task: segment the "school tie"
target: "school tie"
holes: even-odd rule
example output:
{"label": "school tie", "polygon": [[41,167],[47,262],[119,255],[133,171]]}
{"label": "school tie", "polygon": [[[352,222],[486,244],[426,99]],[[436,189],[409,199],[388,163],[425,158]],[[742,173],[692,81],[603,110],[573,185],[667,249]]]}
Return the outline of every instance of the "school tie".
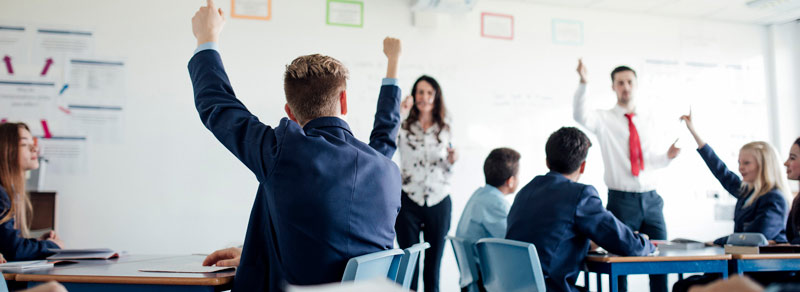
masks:
{"label": "school tie", "polygon": [[629,131],[630,132],[629,139],[630,156],[632,176],[638,177],[641,170],[644,170],[643,153],[642,155],[641,147],[640,138],[637,130],[632,120],[634,113],[628,113],[624,115],[628,119]]}

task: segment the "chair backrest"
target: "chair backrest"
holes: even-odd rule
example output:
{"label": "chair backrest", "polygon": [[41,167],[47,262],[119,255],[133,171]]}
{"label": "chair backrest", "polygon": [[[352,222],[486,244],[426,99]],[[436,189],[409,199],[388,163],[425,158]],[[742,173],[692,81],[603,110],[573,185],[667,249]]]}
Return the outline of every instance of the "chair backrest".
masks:
{"label": "chair backrest", "polygon": [[403,255],[403,251],[399,249],[391,249],[368,254],[352,258],[347,263],[343,276],[342,281],[360,281],[383,277],[388,279],[394,281],[396,277],[401,259]]}
{"label": "chair backrest", "polygon": [[460,287],[466,287],[479,279],[479,274],[478,265],[475,257],[474,242],[472,242],[463,238],[452,236],[448,236],[445,238],[449,239],[453,248],[460,273]]}
{"label": "chair backrest", "polygon": [[495,238],[485,238],[479,240],[476,244],[479,260],[483,284],[487,292],[502,291],[545,291],[544,278],[536,249],[533,244],[524,242]]}
{"label": "chair backrest", "polygon": [[413,275],[419,258],[420,253],[424,250],[430,248],[430,244],[427,242],[424,242],[413,245],[408,248],[403,250],[404,254],[400,263],[396,279],[396,282],[401,285],[405,291],[409,291],[412,280]]}
{"label": "chair backrest", "polygon": [[4,278],[0,278],[0,292],[9,292],[9,290],[6,282]]}

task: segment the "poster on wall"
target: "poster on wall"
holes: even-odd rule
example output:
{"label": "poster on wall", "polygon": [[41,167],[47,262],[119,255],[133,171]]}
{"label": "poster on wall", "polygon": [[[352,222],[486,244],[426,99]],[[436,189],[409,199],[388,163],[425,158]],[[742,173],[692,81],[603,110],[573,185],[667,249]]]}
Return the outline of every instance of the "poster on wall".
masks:
{"label": "poster on wall", "polygon": [[501,39],[513,40],[514,36],[514,17],[511,15],[485,12],[481,12],[481,37]]}
{"label": "poster on wall", "polygon": [[363,1],[339,0],[327,0],[326,7],[326,23],[329,25],[353,27],[363,27],[364,11],[364,5]]}
{"label": "poster on wall", "polygon": [[234,18],[261,20],[271,20],[271,0],[231,0],[231,17]]}
{"label": "poster on wall", "polygon": [[552,19],[552,40],[554,44],[565,45],[571,45],[578,46],[583,45],[584,40],[583,35],[583,21],[557,19]]}

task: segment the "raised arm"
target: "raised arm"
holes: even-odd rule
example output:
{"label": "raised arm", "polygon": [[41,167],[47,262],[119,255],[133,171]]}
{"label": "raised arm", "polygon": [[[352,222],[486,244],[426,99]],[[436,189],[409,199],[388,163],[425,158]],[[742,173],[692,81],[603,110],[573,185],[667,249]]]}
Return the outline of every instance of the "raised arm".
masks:
{"label": "raised arm", "polygon": [[190,61],[188,67],[194,91],[195,103],[202,122],[226,148],[248,167],[256,176],[259,181],[265,179],[270,162],[273,153],[277,153],[277,140],[273,129],[259,121],[236,97],[224,68],[219,54],[214,48],[219,38],[219,34],[225,22],[222,10],[214,6],[213,0],[207,0],[207,7],[201,7],[192,19],[192,26],[194,34],[198,42],[198,50]]}
{"label": "raised arm", "polygon": [[739,198],[740,196],[742,181],[736,174],[729,170],[725,164],[716,154],[713,150],[699,135],[694,128],[691,109],[689,115],[685,115],[681,117],[681,120],[685,122],[687,128],[691,133],[697,143],[698,147],[697,151],[701,156],[711,172],[728,192],[735,197]]}
{"label": "raised arm", "polygon": [[399,111],[401,91],[397,84],[397,68],[402,49],[401,43],[399,39],[388,37],[384,39],[383,51],[387,58],[387,72],[381,86],[373,128],[370,138],[369,146],[391,159],[397,148],[396,140],[400,124],[400,115]]}
{"label": "raised arm", "polygon": [[587,70],[580,58],[577,69],[576,69],[580,77],[580,82],[573,99],[573,117],[575,121],[592,132],[596,132],[597,124],[597,115],[585,107],[585,95],[587,80],[586,78]]}
{"label": "raised arm", "polygon": [[604,207],[595,189],[590,186],[586,186],[580,197],[576,211],[576,223],[578,230],[600,246],[612,253],[625,256],[640,256],[647,255],[655,251],[655,247],[643,235],[635,233],[616,218]]}

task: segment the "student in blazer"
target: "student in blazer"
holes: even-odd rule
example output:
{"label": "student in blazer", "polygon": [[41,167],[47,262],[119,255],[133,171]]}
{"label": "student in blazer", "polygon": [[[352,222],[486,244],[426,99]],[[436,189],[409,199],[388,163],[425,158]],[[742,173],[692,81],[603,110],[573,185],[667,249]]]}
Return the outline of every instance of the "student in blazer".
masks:
{"label": "student in blazer", "polygon": [[27,126],[23,123],[8,122],[0,124],[0,252],[8,261],[19,261],[43,259],[52,254],[48,249],[61,247],[61,241],[54,231],[50,231],[39,238],[28,238],[29,228],[26,215],[30,213],[31,204],[25,186],[25,172],[39,168],[38,155],[38,148]]}
{"label": "student in blazer", "polygon": [[233,291],[282,291],[286,284],[307,285],[340,281],[347,261],[353,257],[393,248],[395,219],[400,208],[400,171],[390,159],[396,148],[395,140],[400,122],[399,108],[400,90],[396,84],[397,64],[400,53],[400,40],[389,38],[384,39],[384,51],[389,63],[378,100],[373,130],[368,144],[355,139],[348,125],[341,117],[347,113],[346,82],[348,71],[339,60],[317,54],[298,57],[286,68],[284,87],[287,102],[285,110],[289,118],[283,118],[274,128],[259,121],[236,97],[223,67],[216,45],[224,20],[222,10],[216,8],[212,0],[208,0],[207,7],[201,7],[192,20],[193,30],[199,45],[188,66],[194,90],[195,102],[201,121],[227,149],[251,170],[259,181],[259,185],[242,249],[229,249],[218,251],[208,256],[204,265],[238,265]]}
{"label": "student in blazer", "polygon": [[[787,204],[784,195],[788,193],[788,188],[781,172],[780,163],[775,152],[769,144],[759,141],[749,143],[742,146],[739,155],[739,170],[742,175],[741,178],[727,168],[723,161],[717,156],[713,150],[699,135],[694,127],[691,113],[681,117],[696,141],[698,146],[698,151],[710,170],[726,190],[733,196],[737,198],[734,214],[734,233],[743,232],[753,232],[762,233],[769,240],[776,242],[786,242],[785,226],[787,213]],[[727,235],[713,241],[717,245],[724,245],[727,240]]]}
{"label": "student in blazer", "polygon": [[643,234],[635,233],[604,207],[594,186],[582,184],[577,182],[585,167],[587,154],[591,143],[586,135],[576,128],[564,127],[553,133],[549,138],[546,145],[546,163],[551,172],[536,177],[518,192],[508,215],[507,239],[533,243],[537,250],[548,291],[578,291],[575,285],[582,263],[590,247],[590,239],[611,253],[627,256],[642,256],[654,252],[655,248]]}

